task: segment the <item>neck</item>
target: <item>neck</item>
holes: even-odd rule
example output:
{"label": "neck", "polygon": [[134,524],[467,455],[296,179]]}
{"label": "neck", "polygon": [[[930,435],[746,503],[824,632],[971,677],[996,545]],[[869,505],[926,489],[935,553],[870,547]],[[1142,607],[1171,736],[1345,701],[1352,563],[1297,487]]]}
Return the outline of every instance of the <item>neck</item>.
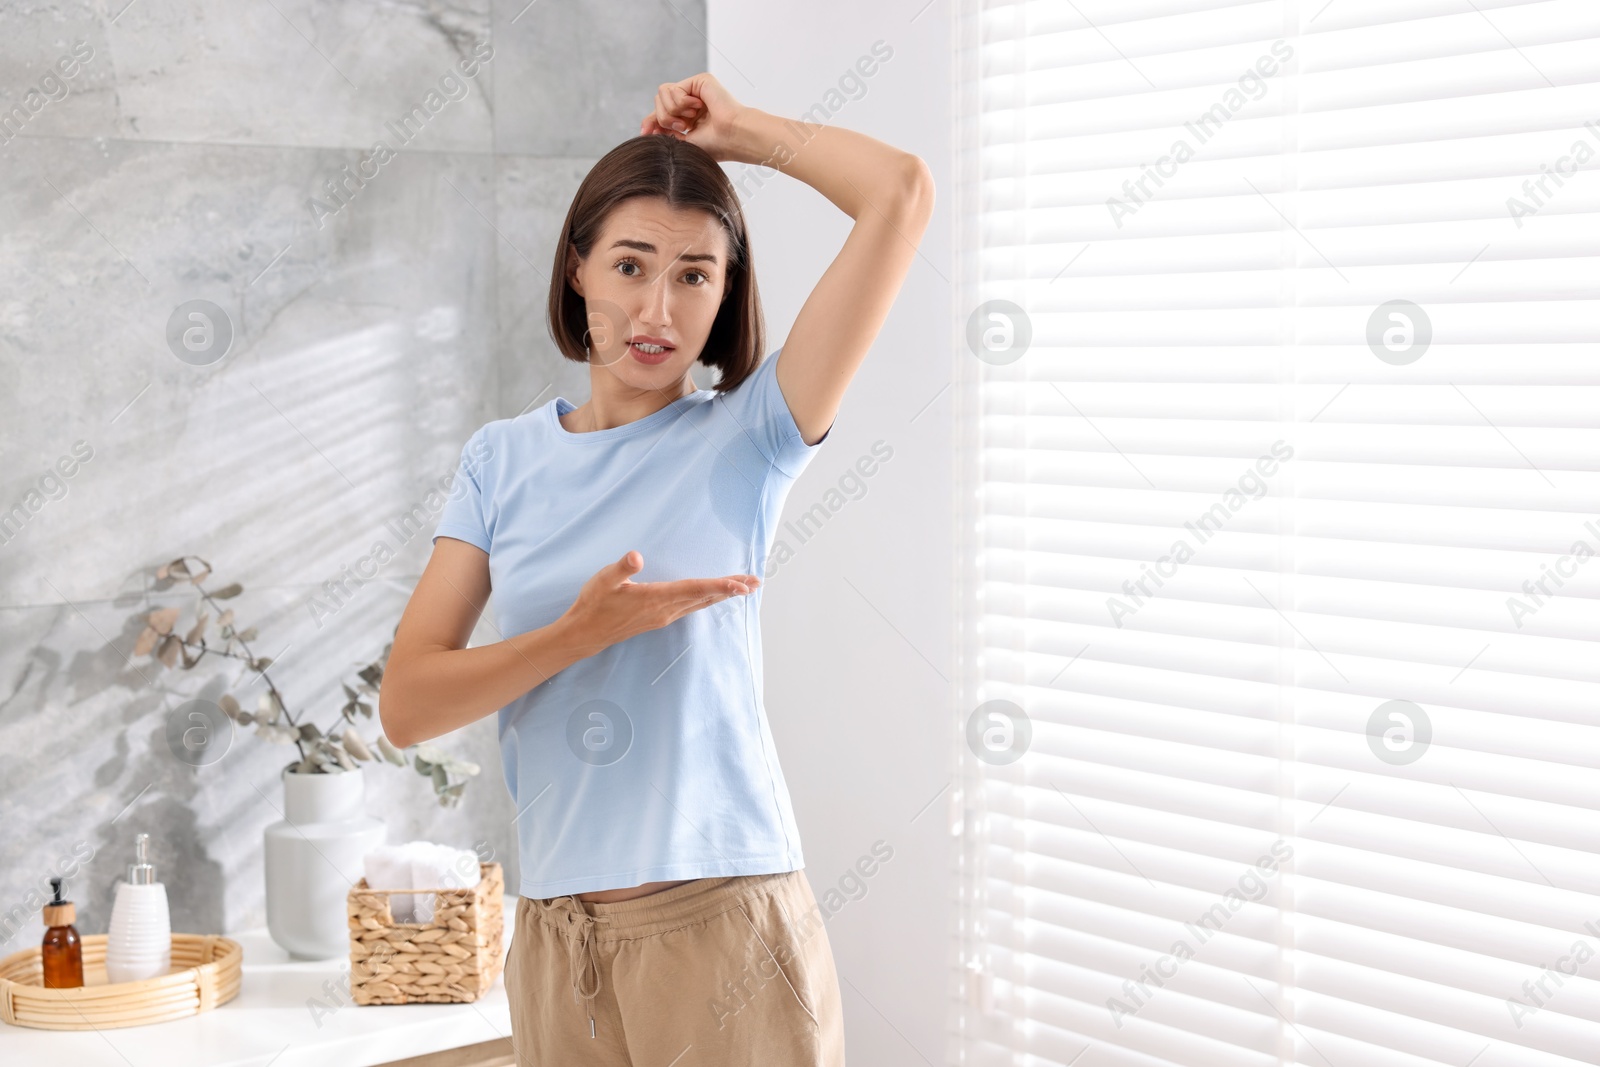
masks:
{"label": "neck", "polygon": [[563,426],[574,432],[589,432],[622,426],[651,415],[677,400],[695,393],[698,389],[687,372],[681,380],[668,387],[639,389],[627,385],[603,368],[591,367],[591,394],[589,400],[563,417]]}

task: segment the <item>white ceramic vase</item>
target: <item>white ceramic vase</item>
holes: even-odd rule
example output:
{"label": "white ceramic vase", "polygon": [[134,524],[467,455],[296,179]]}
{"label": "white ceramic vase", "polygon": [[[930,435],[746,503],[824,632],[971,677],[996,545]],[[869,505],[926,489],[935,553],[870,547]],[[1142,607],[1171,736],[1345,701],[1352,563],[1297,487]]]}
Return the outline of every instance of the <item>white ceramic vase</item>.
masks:
{"label": "white ceramic vase", "polygon": [[266,915],[271,939],[297,959],[329,959],[349,954],[347,899],[349,889],[362,877],[364,854],[386,842],[386,825],[364,813],[364,773],[360,770],[328,774],[301,774],[283,771],[284,819],[265,829]]}

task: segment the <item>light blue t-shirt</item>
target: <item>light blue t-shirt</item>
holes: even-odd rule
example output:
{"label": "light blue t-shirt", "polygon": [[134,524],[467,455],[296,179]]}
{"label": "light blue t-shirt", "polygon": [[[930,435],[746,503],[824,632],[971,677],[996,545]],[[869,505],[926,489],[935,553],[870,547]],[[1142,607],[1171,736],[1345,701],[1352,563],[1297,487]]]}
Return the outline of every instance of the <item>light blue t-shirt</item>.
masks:
{"label": "light blue t-shirt", "polygon": [[[569,666],[498,711],[503,771],[517,812],[521,897],[541,898],[669,880],[782,872],[804,867],[800,838],[765,712],[759,613],[765,583],[754,592],[694,611],[664,627],[643,632]],[[560,396],[521,416],[491,421],[471,436],[434,535],[466,541],[488,552],[495,625],[502,640],[551,623],[566,611],[590,576],[634,549],[644,558],[636,583],[764,572],[787,490],[827,439],[806,446],[776,380],[781,348],[727,395],[704,388],[632,423],[591,432],[571,433],[557,419],[575,406]]]}

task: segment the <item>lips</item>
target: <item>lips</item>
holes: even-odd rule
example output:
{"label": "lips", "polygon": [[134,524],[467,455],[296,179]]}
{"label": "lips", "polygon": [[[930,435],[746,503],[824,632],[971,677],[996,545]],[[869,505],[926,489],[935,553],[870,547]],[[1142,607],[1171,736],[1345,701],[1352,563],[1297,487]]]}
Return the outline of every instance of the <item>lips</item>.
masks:
{"label": "lips", "polygon": [[660,364],[671,358],[674,350],[670,346],[648,350],[640,347],[641,341],[631,341],[628,346],[631,357],[638,362],[650,365]]}

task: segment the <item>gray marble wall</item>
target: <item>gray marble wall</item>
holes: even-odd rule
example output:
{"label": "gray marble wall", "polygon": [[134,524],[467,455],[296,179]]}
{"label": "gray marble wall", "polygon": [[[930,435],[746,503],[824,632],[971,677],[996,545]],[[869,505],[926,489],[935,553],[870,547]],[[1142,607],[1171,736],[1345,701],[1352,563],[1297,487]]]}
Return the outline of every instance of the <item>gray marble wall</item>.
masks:
{"label": "gray marble wall", "polygon": [[[587,372],[558,358],[543,315],[554,235],[578,182],[596,157],[635,133],[658,84],[706,69],[703,2],[277,0],[273,2],[0,2],[0,659],[0,954],[38,943],[37,897],[50,874],[68,867],[82,933],[103,932],[134,833],[150,831],[178,930],[232,931],[264,923],[261,831],[279,818],[278,772],[292,751],[239,729],[222,758],[201,767],[176,757],[167,736],[187,700],[235,692],[251,708],[263,685],[243,663],[208,657],[189,672],[134,653],[147,611],[178,604],[192,620],[193,588],[159,588],[154,568],[175,556],[203,556],[215,569],[205,588],[242,583],[230,605],[292,707],[330,721],[342,702],[340,684],[383,649],[430,550],[426,531],[406,539],[388,524],[418,506],[436,513],[435,489],[475,427],[551,397],[587,395]],[[367,769],[369,809],[388,823],[391,841],[419,837],[487,847],[516,863],[492,717],[441,743],[484,768],[457,809],[439,808],[423,778],[390,766]],[[173,313],[191,301],[209,301],[221,332]],[[485,615],[475,641],[498,640]]]}

